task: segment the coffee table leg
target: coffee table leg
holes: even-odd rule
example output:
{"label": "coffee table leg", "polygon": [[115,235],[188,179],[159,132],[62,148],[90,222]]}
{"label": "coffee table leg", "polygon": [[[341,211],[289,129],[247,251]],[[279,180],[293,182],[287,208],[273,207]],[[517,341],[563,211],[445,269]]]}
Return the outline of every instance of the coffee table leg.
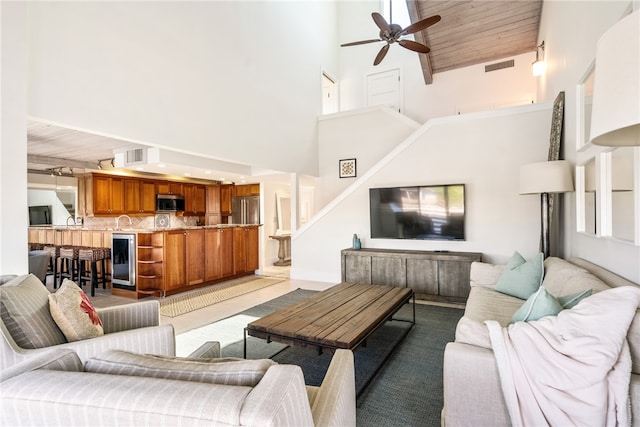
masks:
{"label": "coffee table leg", "polygon": [[243,353],[243,358],[246,359],[247,353],[247,331],[245,327],[244,329],[244,336]]}

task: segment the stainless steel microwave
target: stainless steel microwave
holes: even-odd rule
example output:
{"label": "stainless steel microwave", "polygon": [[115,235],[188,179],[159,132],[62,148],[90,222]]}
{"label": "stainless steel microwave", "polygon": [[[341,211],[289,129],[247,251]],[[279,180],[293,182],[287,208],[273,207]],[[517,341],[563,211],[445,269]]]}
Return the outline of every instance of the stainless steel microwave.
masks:
{"label": "stainless steel microwave", "polygon": [[156,212],[169,212],[184,211],[185,205],[184,197],[179,195],[175,195],[158,194],[156,197]]}

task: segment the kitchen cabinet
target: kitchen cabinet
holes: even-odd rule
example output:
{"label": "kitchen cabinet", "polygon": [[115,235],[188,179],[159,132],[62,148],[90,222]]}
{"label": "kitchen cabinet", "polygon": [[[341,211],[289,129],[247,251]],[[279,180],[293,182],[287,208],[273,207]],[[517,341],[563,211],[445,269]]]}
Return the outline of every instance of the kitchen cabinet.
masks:
{"label": "kitchen cabinet", "polygon": [[156,181],[156,194],[169,194],[180,195],[184,196],[184,190],[183,188],[184,184],[179,182],[169,181]]}
{"label": "kitchen cabinet", "polygon": [[150,233],[138,233],[137,237],[136,278],[136,284],[137,292],[144,295],[164,295],[164,245],[164,234],[161,232],[152,232]]}
{"label": "kitchen cabinet", "polygon": [[116,176],[93,174],[86,179],[85,184],[85,200],[87,213],[89,216],[94,215],[118,215],[124,213],[124,178]]}
{"label": "kitchen cabinet", "polygon": [[185,208],[184,215],[194,215],[201,216],[205,215],[206,209],[206,188],[204,185],[194,184],[183,184],[183,193],[185,200]]}
{"label": "kitchen cabinet", "polygon": [[259,268],[258,228],[259,227],[234,227],[233,244],[234,268],[236,275],[246,273],[253,272]]}
{"label": "kitchen cabinet", "polygon": [[215,229],[205,229],[205,281],[211,281],[234,275],[233,238],[233,229],[217,228]]}
{"label": "kitchen cabinet", "polygon": [[260,194],[260,184],[246,184],[242,185],[236,185],[235,188],[235,195],[238,196],[259,196]]}
{"label": "kitchen cabinet", "polygon": [[205,252],[205,248],[204,229],[188,229],[186,230],[173,230],[165,232],[164,247],[165,277],[165,290],[170,291],[178,288],[200,284],[204,282],[205,268],[204,256]]}
{"label": "kitchen cabinet", "polygon": [[213,185],[208,185],[206,188],[206,200],[205,223],[207,225],[215,225],[220,224],[222,220],[221,215],[220,192],[220,185],[217,184]]}
{"label": "kitchen cabinet", "polygon": [[125,212],[128,214],[151,214],[155,213],[155,182],[142,179],[125,179],[124,184]]}
{"label": "kitchen cabinet", "polygon": [[230,216],[232,209],[232,199],[235,195],[234,186],[233,184],[222,184],[220,188],[220,206],[221,206],[220,210],[222,216]]}

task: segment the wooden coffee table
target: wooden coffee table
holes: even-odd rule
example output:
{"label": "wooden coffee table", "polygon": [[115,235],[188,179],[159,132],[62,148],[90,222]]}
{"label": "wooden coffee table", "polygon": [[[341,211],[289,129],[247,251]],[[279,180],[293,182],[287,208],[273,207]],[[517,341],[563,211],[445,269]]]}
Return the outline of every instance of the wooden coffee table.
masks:
{"label": "wooden coffee table", "polygon": [[244,331],[244,357],[247,357],[247,335],[294,346],[313,348],[321,353],[325,350],[347,349],[354,350],[364,344],[369,336],[389,320],[396,320],[408,322],[412,325],[406,329],[398,343],[402,341],[415,324],[415,298],[413,302],[413,320],[393,319],[393,315],[405,304],[413,298],[413,289],[388,286],[342,283],[331,288],[316,294],[300,302],[284,308],[248,324]]}

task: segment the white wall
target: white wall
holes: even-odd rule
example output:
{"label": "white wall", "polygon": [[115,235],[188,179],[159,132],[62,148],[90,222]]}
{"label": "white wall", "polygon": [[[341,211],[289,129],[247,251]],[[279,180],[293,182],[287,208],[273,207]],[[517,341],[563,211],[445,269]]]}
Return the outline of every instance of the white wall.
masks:
{"label": "white wall", "polygon": [[321,111],[321,71],[337,75],[336,6],[335,2],[213,1],[94,2],[73,1],[69,2],[29,2],[29,37],[30,71],[29,112],[31,116],[66,126],[191,153],[202,154],[273,170],[317,174],[316,118]]}
{"label": "white wall", "polygon": [[[404,114],[422,124],[429,118],[447,116],[461,112],[471,112],[536,102],[536,79],[532,76],[531,65],[535,58],[535,51],[489,62],[493,63],[514,58],[515,66],[511,68],[485,73],[483,64],[435,74],[433,84],[425,86],[418,55],[398,45],[391,46],[387,55],[380,65],[373,67],[373,61],[383,43],[370,44],[339,48],[340,70],[340,107],[341,111],[365,107],[365,75],[400,68],[404,94]],[[338,44],[361,40],[378,38],[378,30],[371,17],[371,12],[380,11],[380,2],[376,0],[339,2],[339,12],[340,16],[338,38]]]}
{"label": "white wall", "polygon": [[[551,116],[551,104],[536,104],[486,113],[479,113],[435,119],[428,122],[338,196],[292,238],[292,278],[336,282],[340,280],[340,250],[349,247],[353,233],[360,235],[364,247],[428,250],[448,250],[482,252],[484,260],[497,263],[506,262],[515,249],[527,257],[537,253],[540,231],[539,196],[519,196],[517,185],[520,164],[546,160]],[[450,183],[466,183],[466,242],[447,241],[370,239],[368,189],[374,187]],[[375,113],[370,120],[375,121]]]}
{"label": "white wall", "polygon": [[[575,163],[581,155],[576,149],[577,131],[576,126],[577,114],[576,87],[590,65],[595,59],[597,41],[606,30],[616,23],[630,6],[630,1],[572,1],[544,0],[542,13],[539,39],[545,41],[547,66],[546,74],[540,79],[539,98],[544,101],[552,101],[559,91],[565,91],[564,152],[565,158]],[[584,258],[619,274],[635,282],[640,283],[640,248],[631,243],[608,238],[598,238],[594,234],[577,233],[575,194],[568,194],[566,198],[565,213],[565,257],[574,256]]]}
{"label": "white wall", "polygon": [[357,176],[361,176],[421,125],[386,107],[371,107],[369,108],[323,116],[319,119],[318,130],[320,144],[318,157],[320,177],[316,180],[318,192],[317,200],[318,208],[322,208],[355,181],[356,178],[339,178],[339,160],[355,158]]}
{"label": "white wall", "polygon": [[2,1],[0,5],[0,49],[2,56],[0,76],[1,107],[0,112],[0,198],[0,274],[20,274],[28,272],[28,256],[27,233],[28,222],[26,141],[27,83],[26,79],[27,69],[27,12],[26,3]]}

